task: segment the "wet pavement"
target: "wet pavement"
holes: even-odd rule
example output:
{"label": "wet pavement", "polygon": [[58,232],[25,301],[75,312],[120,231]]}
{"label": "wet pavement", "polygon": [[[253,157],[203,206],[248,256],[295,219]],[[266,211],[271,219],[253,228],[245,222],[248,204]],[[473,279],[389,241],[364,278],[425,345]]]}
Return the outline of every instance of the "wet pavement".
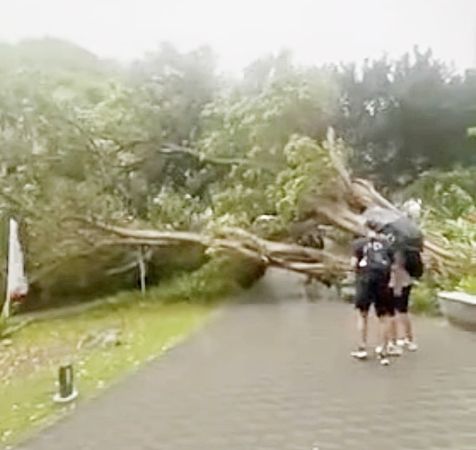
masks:
{"label": "wet pavement", "polygon": [[443,320],[419,318],[415,324],[421,351],[392,360],[392,366],[382,367],[374,359],[364,362],[352,360],[349,355],[355,337],[352,306],[344,303],[324,300],[313,302],[305,301],[302,279],[284,272],[273,271],[248,292],[242,303],[227,307],[203,330],[140,372],[114,387],[95,400],[80,405],[74,414],[42,433],[20,448],[27,450],[321,450],[396,450],[441,449],[476,450],[476,335],[447,325]]}

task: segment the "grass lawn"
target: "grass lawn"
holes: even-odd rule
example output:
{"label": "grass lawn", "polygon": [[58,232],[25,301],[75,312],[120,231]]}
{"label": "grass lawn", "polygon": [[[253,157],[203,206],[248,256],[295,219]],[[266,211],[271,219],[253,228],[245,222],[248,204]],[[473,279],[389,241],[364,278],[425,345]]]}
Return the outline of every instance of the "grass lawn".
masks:
{"label": "grass lawn", "polygon": [[[9,346],[0,344],[0,447],[8,447],[48,424],[75,407],[74,403],[67,406],[59,406],[53,403],[52,397],[55,392],[58,367],[63,361],[74,361],[76,384],[79,391],[79,401],[92,397],[105,387],[135,370],[149,360],[156,357],[203,324],[213,307],[202,304],[178,303],[163,304],[151,301],[142,302],[136,293],[121,295],[121,301],[104,305],[73,316],[38,321],[17,332]],[[93,336],[108,330],[115,330],[120,342],[107,345],[93,345]]]}

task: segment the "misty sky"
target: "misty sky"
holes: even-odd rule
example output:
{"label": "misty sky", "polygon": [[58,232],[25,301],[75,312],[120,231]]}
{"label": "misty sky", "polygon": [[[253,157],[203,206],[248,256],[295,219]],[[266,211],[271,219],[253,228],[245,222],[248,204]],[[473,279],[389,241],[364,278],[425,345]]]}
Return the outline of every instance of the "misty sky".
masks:
{"label": "misty sky", "polygon": [[319,63],[331,61],[360,60],[367,56],[378,56],[384,52],[397,56],[417,44],[423,47],[431,46],[438,57],[455,63],[459,69],[476,65],[476,0],[227,0],[0,0],[0,40],[14,41],[29,37],[53,36],[69,39],[104,57],[112,57],[126,61],[139,57],[148,50],[153,50],[160,41],[170,41],[183,51],[205,44],[211,45],[218,54],[220,67],[227,71],[237,71],[258,56],[284,48],[292,49],[298,61]]}

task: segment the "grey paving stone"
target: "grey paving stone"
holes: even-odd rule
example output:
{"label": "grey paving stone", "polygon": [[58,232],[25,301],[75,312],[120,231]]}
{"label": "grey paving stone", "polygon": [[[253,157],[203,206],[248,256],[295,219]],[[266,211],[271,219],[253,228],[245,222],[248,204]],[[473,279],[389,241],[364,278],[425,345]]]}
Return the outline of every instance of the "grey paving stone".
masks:
{"label": "grey paving stone", "polygon": [[164,357],[90,402],[79,405],[75,413],[23,445],[22,450],[288,450],[410,450],[440,448],[459,450],[476,447],[476,335],[443,325],[440,320],[420,318],[414,321],[421,351],[392,360],[391,367],[381,367],[373,358],[365,362],[354,361],[348,355],[354,344],[354,313],[350,305],[324,300],[310,303],[303,300],[301,278],[274,270],[246,295],[243,302],[226,308],[220,317],[188,341],[171,351]]}

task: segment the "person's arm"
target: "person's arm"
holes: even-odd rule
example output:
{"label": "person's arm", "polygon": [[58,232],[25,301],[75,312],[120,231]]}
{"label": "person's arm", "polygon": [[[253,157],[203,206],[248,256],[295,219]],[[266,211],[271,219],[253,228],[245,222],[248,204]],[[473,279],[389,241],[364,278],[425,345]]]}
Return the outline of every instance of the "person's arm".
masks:
{"label": "person's arm", "polygon": [[357,239],[353,244],[353,255],[351,259],[351,263],[355,270],[356,269],[357,269],[360,261],[363,257],[363,249],[365,242],[363,239]]}

